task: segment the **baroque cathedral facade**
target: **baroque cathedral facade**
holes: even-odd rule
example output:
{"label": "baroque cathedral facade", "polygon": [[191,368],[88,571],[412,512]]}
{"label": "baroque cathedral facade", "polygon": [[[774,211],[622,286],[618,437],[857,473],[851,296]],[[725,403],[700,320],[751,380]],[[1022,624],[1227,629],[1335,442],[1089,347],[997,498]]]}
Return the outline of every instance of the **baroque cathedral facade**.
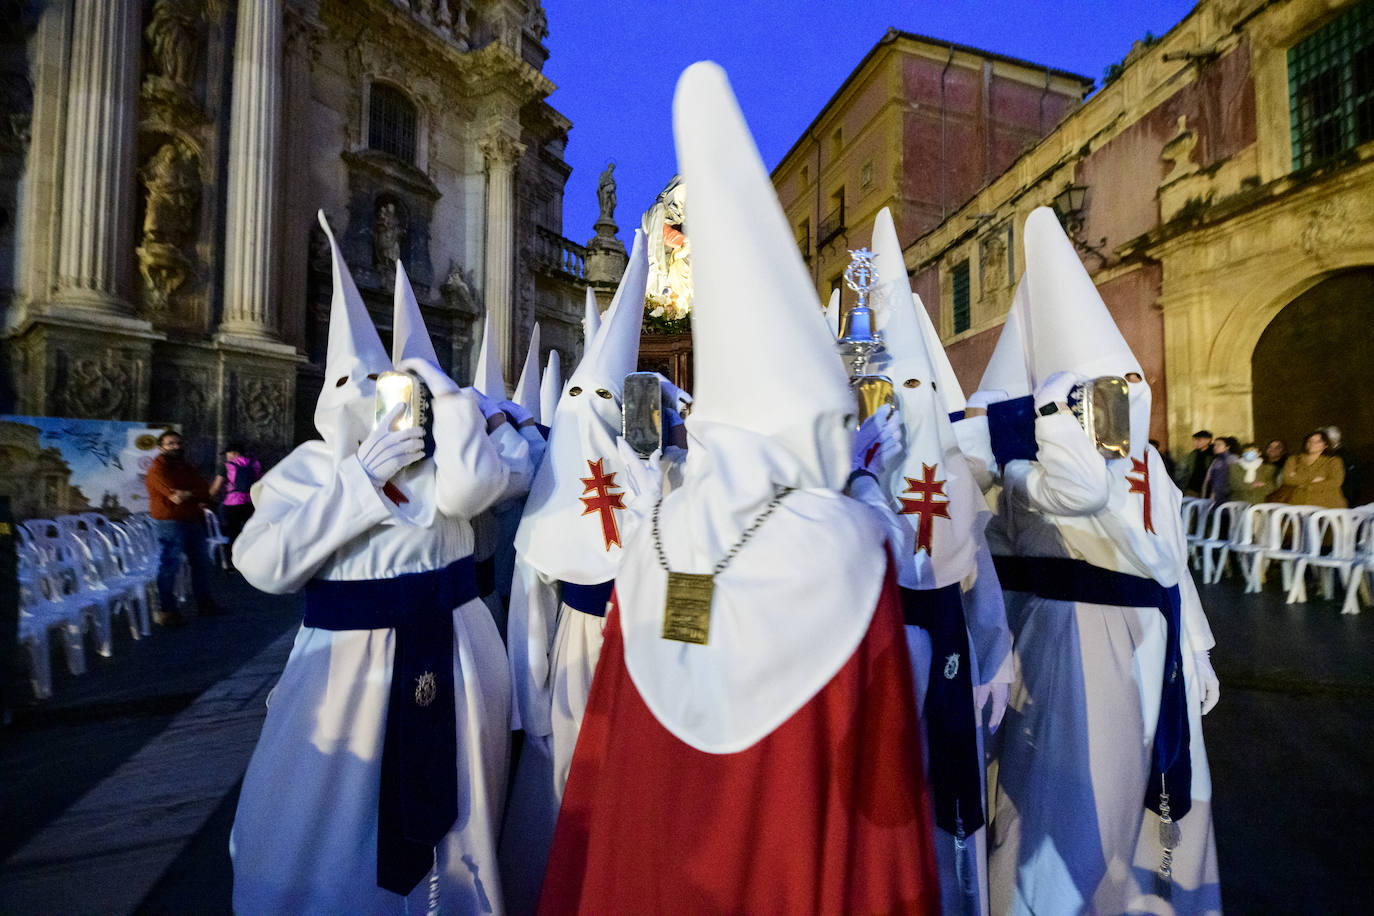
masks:
{"label": "baroque cathedral facade", "polygon": [[314,433],[311,417],[321,383],[332,285],[328,246],[315,214],[327,216],[385,343],[389,342],[395,261],[405,265],[445,369],[461,382],[468,381],[487,312],[512,386],[536,319],[542,324],[542,358],[552,349],[570,366],[580,351],[586,249],[562,236],[562,197],[570,169],[562,157],[571,123],[546,102],[555,87],[543,74],[547,25],[539,0],[3,0],[0,11],[0,413],[179,423],[203,465],[231,439],[273,458]]}

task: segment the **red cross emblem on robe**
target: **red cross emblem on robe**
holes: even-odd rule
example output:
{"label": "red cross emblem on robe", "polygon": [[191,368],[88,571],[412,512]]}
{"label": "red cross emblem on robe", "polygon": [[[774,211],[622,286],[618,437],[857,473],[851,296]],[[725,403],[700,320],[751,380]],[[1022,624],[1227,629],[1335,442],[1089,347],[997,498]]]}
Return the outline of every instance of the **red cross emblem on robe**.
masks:
{"label": "red cross emblem on robe", "polygon": [[1129,493],[1139,493],[1143,495],[1143,506],[1144,530],[1150,533],[1155,533],[1152,525],[1151,508],[1151,498],[1149,482],[1149,471],[1148,460],[1142,460],[1132,457],[1132,473],[1140,473],[1140,478],[1133,477],[1129,474],[1125,477],[1129,482]]}
{"label": "red cross emblem on robe", "polygon": [[932,550],[933,522],[935,517],[949,518],[948,501],[936,502],[934,496],[946,496],[943,489],[945,480],[935,480],[934,476],[937,466],[923,464],[923,477],[919,480],[906,476],[907,488],[902,492],[914,494],[913,498],[899,498],[902,506],[899,514],[918,515],[915,553],[923,549],[929,554]]}
{"label": "red cross emblem on robe", "polygon": [[616,472],[606,473],[602,470],[604,459],[598,459],[594,462],[588,459],[587,463],[592,476],[579,478],[584,485],[584,493],[593,494],[579,497],[585,506],[582,516],[599,513],[606,550],[609,551],[612,546],[622,546],[613,509],[624,510],[623,491],[615,483]]}

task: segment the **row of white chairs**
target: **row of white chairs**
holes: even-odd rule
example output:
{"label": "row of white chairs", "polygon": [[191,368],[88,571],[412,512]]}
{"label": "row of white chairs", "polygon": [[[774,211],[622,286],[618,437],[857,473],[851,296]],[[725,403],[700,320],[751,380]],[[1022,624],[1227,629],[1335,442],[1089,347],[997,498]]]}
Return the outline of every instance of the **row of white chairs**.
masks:
{"label": "row of white chairs", "polygon": [[1349,509],[1335,509],[1279,503],[1224,502],[1216,506],[1208,499],[1184,498],[1182,512],[1191,561],[1206,583],[1217,583],[1233,557],[1245,580],[1246,592],[1261,591],[1269,564],[1278,563],[1288,604],[1307,602],[1307,573],[1316,572],[1324,598],[1333,599],[1337,578],[1345,592],[1342,614],[1359,614],[1361,603],[1374,603],[1369,580],[1374,577],[1374,504]]}
{"label": "row of white chairs", "polygon": [[86,671],[85,636],[91,633],[98,653],[105,658],[111,655],[113,621],[122,613],[134,640],[150,634],[153,613],[159,604],[156,582],[160,548],[152,520],[145,514],[131,516],[119,524],[96,512],[27,521],[18,524],[19,642],[28,658],[32,690],[42,700],[52,696],[49,639],[58,638],[70,673],[80,675]]}

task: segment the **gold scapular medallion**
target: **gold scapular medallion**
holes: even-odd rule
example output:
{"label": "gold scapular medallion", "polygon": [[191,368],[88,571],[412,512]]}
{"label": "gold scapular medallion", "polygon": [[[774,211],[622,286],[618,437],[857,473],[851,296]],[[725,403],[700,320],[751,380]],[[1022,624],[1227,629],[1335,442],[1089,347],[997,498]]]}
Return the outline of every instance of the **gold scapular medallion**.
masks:
{"label": "gold scapular medallion", "polygon": [[711,609],[714,586],[714,576],[724,571],[734,557],[773,512],[792,488],[782,488],[773,498],[764,510],[744,532],[736,543],[716,565],[712,573],[706,574],[675,572],[669,566],[661,541],[659,525],[659,510],[662,500],[655,504],[652,515],[652,531],[654,544],[660,566],[668,576],[661,638],[699,645],[708,644]]}
{"label": "gold scapular medallion", "polygon": [[667,588],[661,638],[701,645],[707,644],[709,635],[711,603],[714,585],[714,576],[710,574],[695,574],[669,571],[667,577]]}

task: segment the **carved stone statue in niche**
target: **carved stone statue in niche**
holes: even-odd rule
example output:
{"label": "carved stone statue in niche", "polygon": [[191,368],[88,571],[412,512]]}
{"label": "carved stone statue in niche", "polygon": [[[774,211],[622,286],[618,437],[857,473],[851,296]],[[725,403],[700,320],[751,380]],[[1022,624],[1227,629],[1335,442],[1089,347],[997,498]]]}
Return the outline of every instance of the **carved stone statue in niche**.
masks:
{"label": "carved stone statue in niche", "polygon": [[149,24],[145,30],[154,69],[165,79],[188,92],[193,86],[200,53],[199,4],[196,0],[156,0]]}
{"label": "carved stone statue in niche", "polygon": [[373,226],[373,265],[387,286],[391,285],[394,280],[396,262],[401,258],[402,247],[406,232],[402,211],[395,201],[383,200],[376,205]]}
{"label": "carved stone statue in niche", "polygon": [[183,144],[174,141],[163,144],[144,166],[140,174],[146,190],[142,242],[137,250],[144,287],[145,311],[157,315],[166,313],[171,295],[182,287],[192,272],[193,264],[185,251],[194,244],[201,185],[196,155]]}

